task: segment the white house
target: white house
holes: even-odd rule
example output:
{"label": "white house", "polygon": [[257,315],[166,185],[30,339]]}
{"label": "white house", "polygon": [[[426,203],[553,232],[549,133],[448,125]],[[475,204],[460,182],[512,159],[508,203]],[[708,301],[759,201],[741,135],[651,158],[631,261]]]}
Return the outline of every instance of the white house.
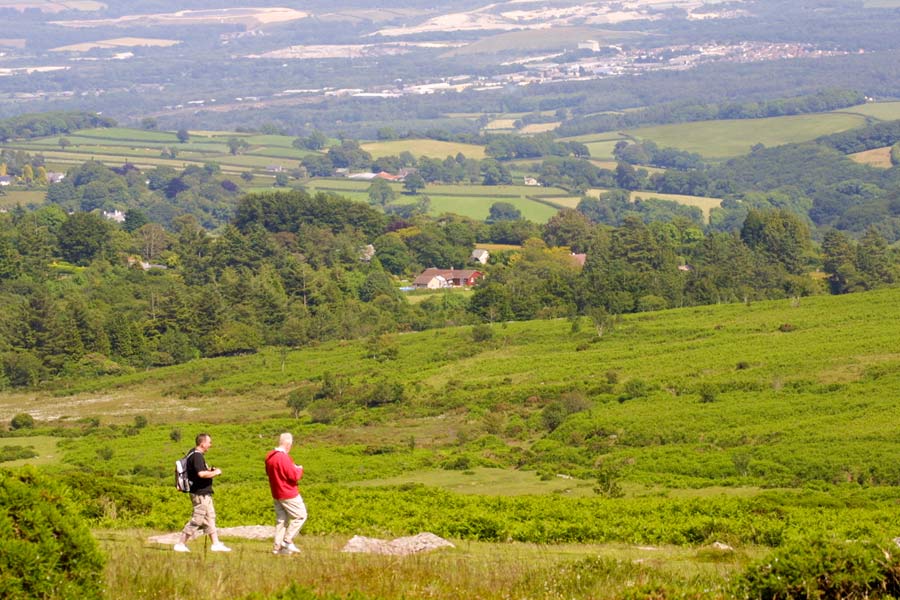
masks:
{"label": "white house", "polygon": [[476,248],[472,252],[470,256],[470,261],[475,261],[483,265],[487,263],[490,256],[489,252],[485,249]]}

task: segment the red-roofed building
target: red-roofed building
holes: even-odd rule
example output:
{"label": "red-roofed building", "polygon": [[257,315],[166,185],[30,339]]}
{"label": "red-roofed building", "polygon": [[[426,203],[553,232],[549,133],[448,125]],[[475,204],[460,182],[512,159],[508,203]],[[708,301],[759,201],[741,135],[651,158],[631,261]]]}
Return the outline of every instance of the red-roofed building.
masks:
{"label": "red-roofed building", "polygon": [[480,271],[468,269],[448,269],[428,268],[413,280],[413,287],[420,289],[437,289],[451,287],[469,287],[474,285],[484,275]]}

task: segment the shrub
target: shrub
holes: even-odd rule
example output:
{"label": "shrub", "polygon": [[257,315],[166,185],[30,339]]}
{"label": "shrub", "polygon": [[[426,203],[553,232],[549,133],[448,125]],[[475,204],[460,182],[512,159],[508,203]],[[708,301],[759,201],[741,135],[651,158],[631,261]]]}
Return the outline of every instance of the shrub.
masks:
{"label": "shrub", "polygon": [[101,598],[104,560],[96,543],[86,526],[77,515],[68,498],[53,482],[40,477],[35,469],[25,468],[14,473],[0,470],[0,506],[5,507],[0,513],[0,597],[11,599],[37,598],[52,599],[85,598]]}
{"label": "shrub", "polygon": [[32,458],[38,456],[33,447],[34,446],[26,446],[11,445],[0,447],[0,462],[5,462]]}
{"label": "shrub", "polygon": [[897,597],[900,592],[900,561],[890,548],[894,544],[885,544],[883,548],[874,544],[830,539],[807,539],[786,544],[771,555],[749,566],[737,580],[740,596],[764,599],[787,598],[806,598],[831,599],[881,597]]}
{"label": "shrub", "polygon": [[471,334],[474,342],[481,342],[490,341],[494,337],[493,331],[490,325],[486,323],[474,325]]}
{"label": "shrub", "polygon": [[182,438],[182,433],[180,429],[179,428],[175,428],[170,431],[170,432],[169,436],[172,441],[176,442],[180,442]]}
{"label": "shrub", "polygon": [[34,419],[29,413],[21,413],[16,415],[11,419],[10,424],[11,429],[15,430],[26,429],[30,429],[34,427]]}
{"label": "shrub", "polygon": [[791,332],[796,330],[796,326],[792,324],[788,323],[783,323],[777,328],[781,332]]}

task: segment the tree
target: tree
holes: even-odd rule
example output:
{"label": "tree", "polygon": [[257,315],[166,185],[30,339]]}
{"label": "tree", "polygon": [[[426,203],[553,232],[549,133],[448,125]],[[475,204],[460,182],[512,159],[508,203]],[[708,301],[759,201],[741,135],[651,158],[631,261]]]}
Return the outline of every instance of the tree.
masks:
{"label": "tree", "polygon": [[494,202],[489,209],[489,216],[487,221],[491,223],[499,221],[515,221],[521,219],[521,211],[512,204],[508,202]]}
{"label": "tree", "polygon": [[421,190],[425,188],[425,180],[417,173],[413,173],[406,176],[403,183],[403,188],[407,193],[415,195]]}
{"label": "tree", "polygon": [[236,137],[232,137],[227,140],[227,144],[229,151],[232,155],[236,155],[245,151],[249,148],[249,143],[244,139],[240,139]]}
{"label": "tree", "polygon": [[60,251],[64,259],[75,264],[86,265],[108,248],[111,242],[112,236],[110,226],[104,218],[96,213],[77,212],[72,214],[60,228],[59,239]]}
{"label": "tree", "polygon": [[189,132],[185,129],[179,129],[176,133],[177,140],[181,143],[186,143],[190,138]]}
{"label": "tree", "polygon": [[369,203],[378,206],[383,207],[395,200],[396,196],[395,192],[388,182],[380,178],[375,178],[369,186],[368,191]]}
{"label": "tree", "polygon": [[158,125],[157,119],[150,117],[146,117],[141,120],[141,128],[145,130],[155,130]]}
{"label": "tree", "polygon": [[61,137],[58,141],[58,144],[61,149],[64,150],[69,147],[72,143],[69,139],[65,137]]}

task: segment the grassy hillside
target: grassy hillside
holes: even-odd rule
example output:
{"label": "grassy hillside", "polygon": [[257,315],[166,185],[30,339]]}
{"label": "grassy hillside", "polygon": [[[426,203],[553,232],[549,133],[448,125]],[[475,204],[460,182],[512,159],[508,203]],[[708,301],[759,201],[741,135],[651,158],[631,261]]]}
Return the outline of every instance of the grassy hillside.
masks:
{"label": "grassy hillside", "polygon": [[671,147],[697,153],[709,159],[724,159],[748,153],[753,145],[760,143],[766,146],[774,146],[811,140],[824,135],[841,132],[865,125],[865,118],[861,115],[841,113],[824,113],[760,119],[723,120],[645,127],[627,131],[628,135],[644,140],[652,140],[660,146]]}
{"label": "grassy hillside", "polygon": [[[475,597],[619,598],[634,579],[666,596],[727,597],[756,559],[814,538],[879,544],[895,536],[900,469],[895,459],[900,385],[900,288],[844,296],[691,308],[624,316],[599,335],[588,319],[495,324],[475,339],[471,328],[455,328],[209,360],[107,378],[60,382],[43,390],[0,394],[0,420],[26,411],[38,419],[36,437],[8,433],[3,445],[32,446],[40,455],[33,461],[64,478],[94,524],[111,560],[107,575],[112,597],[131,597],[145,589],[160,589],[155,597],[184,597],[179,589],[192,579],[190,565],[213,569],[219,580],[200,584],[213,599],[274,592],[293,582],[325,593],[374,590],[372,597],[398,598],[427,583],[432,598]],[[272,516],[260,460],[278,432],[291,429],[299,440],[293,455],[306,467],[303,489],[312,516],[301,537],[313,570],[272,563],[264,541],[228,540],[238,551],[227,557],[204,557],[200,541],[189,558],[135,540],[152,531],[177,531],[188,514],[185,499],[170,489],[169,465],[202,429],[216,440],[208,458],[225,473],[216,485],[220,526],[267,524]],[[352,534],[392,537],[428,530],[455,541],[456,549],[414,560],[343,556],[338,550]],[[83,471],[115,474],[98,493]],[[286,404],[292,392],[307,399],[295,418]],[[373,360],[373,347],[395,347],[394,359]],[[382,384],[403,387],[401,396],[375,393]],[[712,542],[727,542],[734,550],[712,549]]]}

